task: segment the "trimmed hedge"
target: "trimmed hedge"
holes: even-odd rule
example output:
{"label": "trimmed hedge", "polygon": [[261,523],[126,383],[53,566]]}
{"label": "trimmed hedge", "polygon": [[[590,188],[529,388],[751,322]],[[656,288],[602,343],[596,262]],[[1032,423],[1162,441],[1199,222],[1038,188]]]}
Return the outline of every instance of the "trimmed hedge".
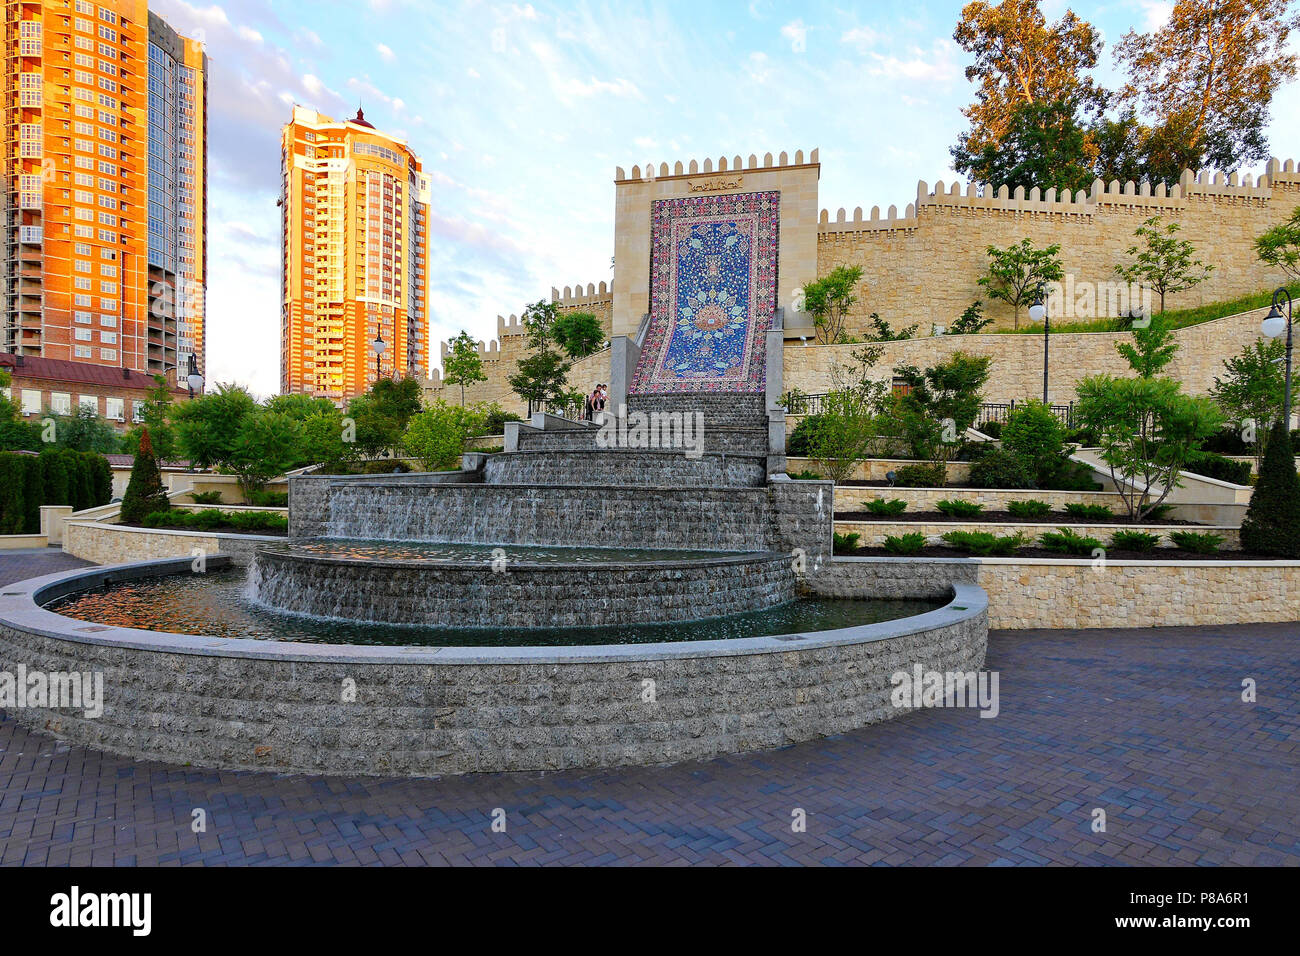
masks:
{"label": "trimmed hedge", "polygon": [[112,499],[112,472],[107,460],[97,453],[51,448],[36,455],[0,451],[0,534],[38,534],[40,529],[40,508],[44,505],[69,505],[78,511],[106,504]]}

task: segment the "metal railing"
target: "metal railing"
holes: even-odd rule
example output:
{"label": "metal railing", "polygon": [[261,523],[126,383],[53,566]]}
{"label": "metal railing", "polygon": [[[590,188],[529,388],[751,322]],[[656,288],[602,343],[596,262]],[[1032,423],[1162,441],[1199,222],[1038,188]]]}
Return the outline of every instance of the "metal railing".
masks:
{"label": "metal railing", "polygon": [[[787,393],[782,400],[787,415],[814,415],[823,413],[826,393]],[[1017,406],[1017,401],[1013,400],[1004,403],[990,402],[982,403],[976,419],[976,427],[983,422],[994,421],[1004,425]],[[1049,406],[1052,413],[1069,429],[1075,426],[1074,402],[1063,405],[1053,405]]]}

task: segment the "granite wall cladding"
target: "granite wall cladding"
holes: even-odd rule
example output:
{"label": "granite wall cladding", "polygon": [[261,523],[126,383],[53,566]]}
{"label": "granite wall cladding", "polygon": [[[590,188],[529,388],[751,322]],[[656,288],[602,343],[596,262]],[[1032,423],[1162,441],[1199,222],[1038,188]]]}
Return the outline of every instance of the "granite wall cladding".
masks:
{"label": "granite wall cladding", "polygon": [[834,509],[833,502],[835,490],[833,483],[818,481],[773,481],[768,484],[775,538],[773,547],[788,553],[803,552],[806,559],[805,573],[811,573],[831,560],[833,543]]}
{"label": "granite wall cladding", "polygon": [[[22,708],[9,712],[15,720],[73,744],[177,764],[286,772],[417,775],[618,766],[710,758],[722,754],[778,747],[883,721],[907,712],[890,704],[890,674],[921,664],[925,669],[973,671],[984,665],[987,630],[982,595],[974,595],[965,611],[946,611],[816,638],[812,635],[758,639],[721,650],[716,644],[668,651],[633,646],[626,654],[611,648],[485,652],[450,658],[447,649],[409,650],[399,654],[366,654],[367,649],[259,644],[246,652],[211,647],[211,640],[121,630],[54,636],[15,622],[16,596],[0,598],[0,669],[89,670],[104,673],[104,713],[96,720],[66,709]],[[344,680],[355,681],[355,702],[341,703]]]}
{"label": "granite wall cladding", "polygon": [[723,455],[709,454],[690,459],[681,451],[647,451],[612,449],[593,452],[524,451],[495,455],[488,460],[485,477],[487,484],[559,484],[592,486],[607,485],[637,485],[667,487],[759,487],[766,482],[766,456],[741,454]]}
{"label": "granite wall cladding", "polygon": [[309,522],[291,525],[292,534],[311,533],[322,536],[487,544],[507,543],[522,544],[756,551],[772,547],[766,489],[606,487],[490,485],[427,487],[341,481],[330,486],[325,508],[328,517],[316,532],[300,532]]}
{"label": "granite wall cladding", "polygon": [[432,626],[520,627],[537,626],[570,627],[685,621],[765,609],[794,599],[795,579],[789,555],[769,553],[667,562],[608,563],[595,566],[532,565],[515,562],[499,572],[484,564],[437,566],[390,561],[326,559],[264,551],[257,558],[249,576],[259,600],[280,610],[359,621]]}
{"label": "granite wall cladding", "polygon": [[918,532],[926,536],[928,545],[945,545],[942,535],[954,531],[986,532],[998,535],[1022,534],[1026,539],[1026,546],[1037,546],[1040,534],[1057,531],[1064,527],[1079,534],[1096,538],[1106,547],[1116,532],[1131,531],[1154,534],[1159,538],[1158,548],[1176,547],[1169,535],[1180,531],[1209,532],[1223,537],[1222,549],[1237,550],[1240,546],[1240,534],[1237,528],[1172,526],[1167,525],[1095,524],[1038,523],[954,522],[928,522],[899,520],[879,521],[836,520],[834,529],[841,534],[856,533],[860,535],[859,547],[883,546],[886,537]]}

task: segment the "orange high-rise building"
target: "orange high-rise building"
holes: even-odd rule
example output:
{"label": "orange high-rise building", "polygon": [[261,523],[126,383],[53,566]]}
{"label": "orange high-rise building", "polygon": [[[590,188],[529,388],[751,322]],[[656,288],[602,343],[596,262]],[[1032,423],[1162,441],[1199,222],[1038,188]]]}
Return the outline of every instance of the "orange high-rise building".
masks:
{"label": "orange high-rise building", "polygon": [[193,351],[203,367],[206,180],[206,60],[201,43],[181,37],[148,9],[147,0],[5,0],[5,73],[1,95],[4,114],[5,246],[3,256],[4,317],[0,348],[17,353],[174,376]]}
{"label": "orange high-rise building", "polygon": [[[367,390],[379,374],[384,378],[428,375],[428,329],[426,306],[429,182],[420,161],[404,142],[385,135],[369,124],[360,110],[354,119],[338,122],[307,108],[295,106],[292,120],[282,130],[282,192],[283,280],[281,366],[282,392],[323,396],[339,404]],[[377,353],[372,343],[382,336],[384,349]]]}

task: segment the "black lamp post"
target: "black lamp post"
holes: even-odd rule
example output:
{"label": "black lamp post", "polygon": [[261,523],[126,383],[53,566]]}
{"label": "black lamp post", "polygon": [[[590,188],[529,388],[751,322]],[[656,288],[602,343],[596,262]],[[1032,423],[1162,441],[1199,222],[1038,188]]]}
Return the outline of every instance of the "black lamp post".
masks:
{"label": "black lamp post", "polygon": [[[1266,338],[1274,339],[1286,331],[1284,408],[1283,413],[1284,427],[1289,431],[1291,427],[1291,409],[1293,353],[1292,299],[1286,288],[1278,288],[1273,294],[1270,312],[1261,324],[1261,332]],[[1279,305],[1284,297],[1286,302],[1285,315]]]}
{"label": "black lamp post", "polygon": [[376,338],[371,344],[376,356],[376,382],[381,378],[381,370],[380,365],[381,357],[386,347],[386,343],[382,337],[382,332],[377,332]]}
{"label": "black lamp post", "polygon": [[189,390],[189,398],[194,398],[196,392],[201,392],[204,380],[202,375],[198,372],[196,356],[193,352],[188,356],[187,383]]}
{"label": "black lamp post", "polygon": [[1044,333],[1043,360],[1043,403],[1048,404],[1050,316],[1045,298],[1040,295],[1029,308],[1029,318],[1035,322],[1043,321]]}

